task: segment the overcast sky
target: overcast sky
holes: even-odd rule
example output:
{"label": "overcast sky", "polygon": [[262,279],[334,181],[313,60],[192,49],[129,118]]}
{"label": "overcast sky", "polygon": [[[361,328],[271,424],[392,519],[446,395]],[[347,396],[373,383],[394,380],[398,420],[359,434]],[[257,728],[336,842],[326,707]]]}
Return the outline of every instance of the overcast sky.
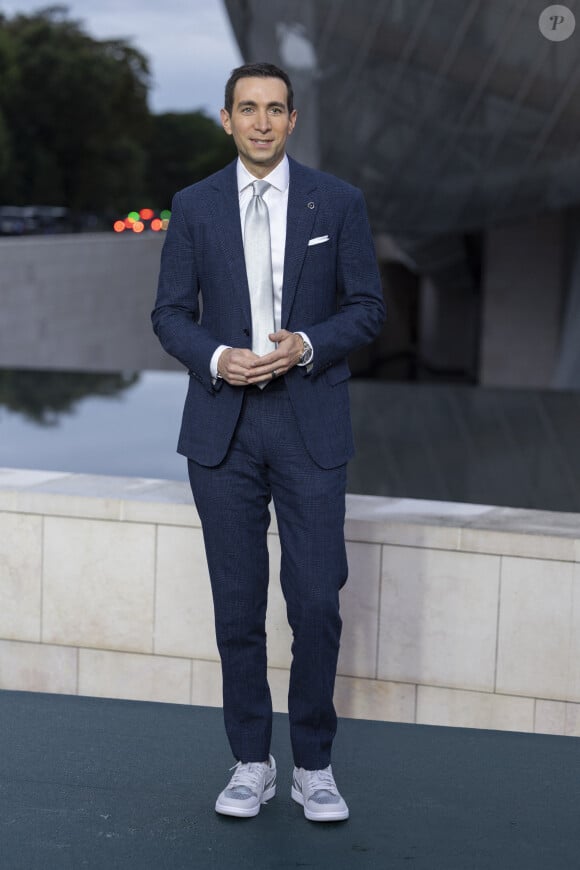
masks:
{"label": "overcast sky", "polygon": [[[88,33],[96,38],[125,37],[148,56],[151,65],[153,84],[150,94],[151,108],[156,111],[204,109],[216,119],[223,102],[223,87],[231,69],[242,62],[224,6],[220,0],[107,0],[63,0],[73,18],[83,22]],[[42,2],[35,0],[0,0],[0,11],[9,16],[18,13],[26,14],[51,5],[57,5],[57,0]]]}

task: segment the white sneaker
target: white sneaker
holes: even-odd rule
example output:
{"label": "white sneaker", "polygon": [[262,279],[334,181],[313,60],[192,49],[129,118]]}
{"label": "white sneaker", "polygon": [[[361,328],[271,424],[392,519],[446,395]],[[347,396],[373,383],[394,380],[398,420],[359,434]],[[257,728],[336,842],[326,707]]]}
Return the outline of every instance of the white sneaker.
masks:
{"label": "white sneaker", "polygon": [[302,768],[294,768],[291,795],[296,802],[303,806],[305,817],[312,821],[337,821],[349,819],[349,808],[338,790],[332,772],[330,764],[326,769],[310,771]]}
{"label": "white sneaker", "polygon": [[274,758],[270,754],[268,762],[243,763],[239,762],[231,769],[235,771],[228,785],[219,795],[215,807],[216,812],[227,815],[242,817],[252,817],[259,813],[261,805],[274,797],[276,790],[276,766]]}

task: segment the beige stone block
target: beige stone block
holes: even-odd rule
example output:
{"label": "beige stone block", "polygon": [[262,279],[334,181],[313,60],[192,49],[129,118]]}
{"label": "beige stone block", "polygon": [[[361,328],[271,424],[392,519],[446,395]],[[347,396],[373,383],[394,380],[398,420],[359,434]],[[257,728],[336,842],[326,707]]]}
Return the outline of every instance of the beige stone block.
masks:
{"label": "beige stone block", "polygon": [[175,526],[195,528],[201,528],[199,517],[191,501],[191,494],[189,490],[189,502],[185,504],[180,502],[162,501],[149,502],[135,499],[124,501],[121,506],[121,516],[123,520],[134,522],[161,524],[165,526]]}
{"label": "beige stone block", "polygon": [[534,730],[538,733],[543,733],[561,735],[565,734],[566,720],[566,702],[546,701],[538,699],[535,706]]}
{"label": "beige stone block", "polygon": [[180,482],[154,479],[38,471],[0,468],[0,509],[15,510],[73,517],[123,520],[157,524],[200,526],[199,518],[193,504],[189,485]]}
{"label": "beige stone block", "polygon": [[41,612],[42,529],[42,518],[23,514],[0,513],[0,637],[40,642]]}
{"label": "beige stone block", "polygon": [[387,522],[379,522],[369,519],[347,518],[345,525],[345,536],[347,541],[384,544],[409,547],[417,547],[448,550],[454,550],[459,549],[460,529],[443,524],[439,525],[427,523],[423,523],[419,520],[413,522],[407,521],[400,517],[393,517]]}
{"label": "beige stone block", "polygon": [[214,614],[210,582],[201,529],[166,526],[159,526],[157,543],[155,610],[155,634],[154,649],[157,654],[184,656],[195,659],[218,660],[219,656],[215,639]]}
{"label": "beige stone block", "polygon": [[201,524],[198,513],[194,505],[189,484],[176,481],[156,480],[140,481],[141,486],[136,492],[134,488],[127,487],[123,497],[121,512],[122,518],[128,521],[201,528]]}
{"label": "beige stone block", "polygon": [[18,491],[0,489],[0,511],[7,512],[19,512],[19,505],[18,505],[20,494]]}
{"label": "beige stone block", "polygon": [[272,534],[268,534],[268,541],[270,572],[270,578],[268,600],[268,608],[266,624],[268,656],[268,663],[273,668],[289,669],[291,662],[291,655],[292,633],[287,621],[286,606],[280,583],[280,562],[281,554],[279,536]]}
{"label": "beige stone block", "polygon": [[509,531],[509,525],[502,531],[479,529],[461,529],[461,549],[477,553],[489,553],[504,556],[509,556],[567,561],[576,559],[578,541],[566,536],[547,535],[542,533],[533,533],[533,516],[534,512],[530,511],[530,527],[528,532]]}
{"label": "beige stone block", "polygon": [[339,716],[349,718],[401,722],[414,722],[415,716],[415,701],[416,687],[412,685],[348,677],[338,676],[336,680],[334,698],[335,707]]}
{"label": "beige stone block", "polygon": [[580,737],[580,704],[542,700],[536,700],[535,731],[541,733]]}
{"label": "beige stone block", "polygon": [[44,552],[43,640],[67,644],[105,649],[148,652],[152,651],[153,627],[155,530],[153,526],[115,522],[47,517],[45,521]]}
{"label": "beige stone block", "polygon": [[274,712],[288,713],[288,704],[289,670],[268,668],[268,681],[271,693]]}
{"label": "beige stone block", "polygon": [[77,694],[77,650],[70,647],[61,647],[42,644],[0,640],[0,688],[7,690],[71,694]]}
{"label": "beige stone block", "polygon": [[380,573],[381,569],[381,549],[379,545],[349,542],[347,546],[349,569],[349,579],[341,591],[341,611],[343,626],[338,667],[338,673],[358,677],[374,678],[376,676],[379,608]]}
{"label": "beige stone block", "polygon": [[192,679],[191,702],[193,705],[216,707],[223,707],[221,666],[218,662],[195,660],[192,663]]}
{"label": "beige stone block", "polygon": [[488,506],[427,500],[353,495],[349,494],[347,498],[346,527],[346,539],[405,546],[426,547],[436,549],[455,550],[459,548],[461,527],[483,521],[495,509]]}
{"label": "beige stone block", "polygon": [[500,559],[495,556],[384,546],[383,558],[378,677],[383,680],[489,691],[493,690],[494,678],[499,575]]}
{"label": "beige stone block", "polygon": [[79,694],[98,697],[121,698],[136,700],[189,704],[191,699],[191,662],[185,659],[88,649],[80,649],[79,654]]}
{"label": "beige stone block", "polygon": [[575,563],[529,559],[503,558],[502,572],[498,652],[497,691],[507,694],[518,694],[546,699],[580,701],[580,565]]}
{"label": "beige stone block", "polygon": [[46,491],[22,490],[15,493],[13,509],[20,512],[45,515],[45,516],[85,518],[118,521],[120,517],[121,503],[117,500],[104,497],[100,498],[78,494],[53,492],[48,489]]}
{"label": "beige stone block", "polygon": [[417,696],[417,723],[446,726],[529,732],[534,731],[534,700],[530,698],[512,697],[486,693],[457,690],[426,686],[419,686]]}

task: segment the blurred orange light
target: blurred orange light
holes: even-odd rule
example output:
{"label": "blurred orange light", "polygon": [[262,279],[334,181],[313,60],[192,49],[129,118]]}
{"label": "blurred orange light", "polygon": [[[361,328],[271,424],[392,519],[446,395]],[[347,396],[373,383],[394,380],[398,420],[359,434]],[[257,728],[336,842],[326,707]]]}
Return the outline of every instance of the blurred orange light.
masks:
{"label": "blurred orange light", "polygon": [[122,220],[118,220],[113,223],[113,228],[115,232],[120,233],[124,231],[125,229],[125,222]]}
{"label": "blurred orange light", "polygon": [[163,230],[167,230],[169,224],[169,220],[167,219],[163,219],[162,222],[162,228]]}
{"label": "blurred orange light", "polygon": [[157,218],[154,218],[151,222],[150,226],[151,230],[155,231],[156,232],[160,231],[162,228],[162,223],[161,219]]}
{"label": "blurred orange light", "polygon": [[141,233],[144,229],[144,225],[142,221],[135,221],[132,226],[132,228],[133,232],[137,233]]}
{"label": "blurred orange light", "polygon": [[146,221],[151,220],[154,216],[154,211],[149,208],[145,208],[140,210],[139,215],[142,221]]}

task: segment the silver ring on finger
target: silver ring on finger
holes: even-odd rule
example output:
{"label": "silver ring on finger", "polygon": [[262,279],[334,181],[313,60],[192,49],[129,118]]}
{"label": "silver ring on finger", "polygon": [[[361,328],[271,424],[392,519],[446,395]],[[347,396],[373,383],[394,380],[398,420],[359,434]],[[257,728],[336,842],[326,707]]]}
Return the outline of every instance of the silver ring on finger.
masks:
{"label": "silver ring on finger", "polygon": [[273,379],[275,379],[277,376],[278,378],[278,371],[274,369],[271,374],[272,378]]}

